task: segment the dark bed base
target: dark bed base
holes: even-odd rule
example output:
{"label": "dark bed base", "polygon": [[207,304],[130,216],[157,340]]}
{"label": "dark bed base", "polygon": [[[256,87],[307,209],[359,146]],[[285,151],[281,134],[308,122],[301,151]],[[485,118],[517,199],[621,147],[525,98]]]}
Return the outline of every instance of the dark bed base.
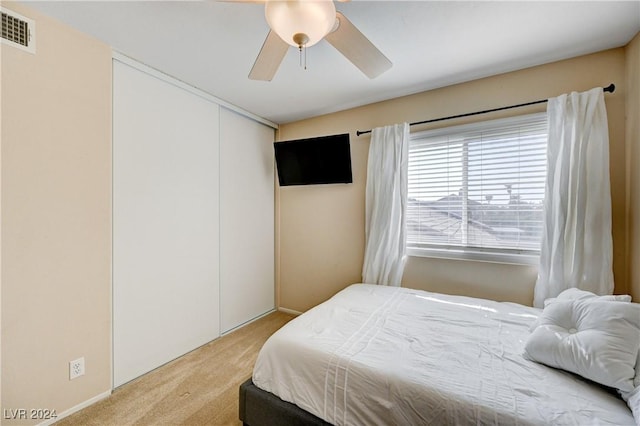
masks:
{"label": "dark bed base", "polygon": [[282,400],[276,396],[255,386],[250,378],[239,387],[239,417],[245,426],[304,426],[311,425],[318,426],[330,425],[330,424],[291,403]]}

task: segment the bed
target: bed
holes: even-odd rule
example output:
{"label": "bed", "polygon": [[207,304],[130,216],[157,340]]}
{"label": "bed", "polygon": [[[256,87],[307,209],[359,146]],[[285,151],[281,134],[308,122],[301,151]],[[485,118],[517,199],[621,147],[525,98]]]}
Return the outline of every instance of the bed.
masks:
{"label": "bed", "polygon": [[523,356],[523,347],[542,310],[515,304],[458,296],[451,296],[403,288],[354,284],[290,322],[269,338],[261,350],[251,378],[240,388],[240,419],[248,426],[328,424],[345,425],[445,425],[494,424],[498,425],[589,424],[636,425],[631,410],[614,389],[599,385],[578,375],[530,361]]}

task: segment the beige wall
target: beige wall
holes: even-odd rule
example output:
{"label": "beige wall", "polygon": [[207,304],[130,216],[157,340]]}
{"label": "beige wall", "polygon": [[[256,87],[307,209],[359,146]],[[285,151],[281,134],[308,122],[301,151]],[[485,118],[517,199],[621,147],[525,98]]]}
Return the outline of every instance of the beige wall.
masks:
{"label": "beige wall", "polygon": [[[277,200],[279,216],[277,231],[279,242],[278,271],[279,307],[299,311],[305,311],[351,283],[360,282],[364,247],[364,194],[369,136],[355,136],[355,131],[405,121],[411,122],[542,99],[573,91],[582,91],[614,82],[617,86],[616,92],[605,96],[609,116],[614,247],[614,270],[617,293],[627,292],[626,242],[626,187],[625,162],[625,97],[627,93],[625,77],[625,48],[619,48],[599,53],[461,84],[284,125],[280,129],[278,140],[284,140],[347,132],[351,133],[354,184],[279,188]],[[454,260],[443,260],[411,257],[407,264],[403,280],[404,286],[446,293],[461,294],[531,304],[537,267]],[[544,110],[543,105],[481,116],[487,119]],[[479,119],[451,121],[439,125],[452,125]],[[419,131],[428,127],[412,128]]]}
{"label": "beige wall", "polygon": [[626,108],[626,141],[628,153],[627,160],[627,171],[629,180],[628,187],[629,199],[628,206],[629,212],[628,216],[629,222],[628,234],[629,238],[629,251],[628,255],[629,275],[629,290],[635,301],[640,301],[640,33],[638,33],[632,41],[626,47],[626,83],[627,87]]}
{"label": "beige wall", "polygon": [[[1,199],[2,203],[1,242],[2,263],[1,280],[1,321],[2,349],[1,366],[2,410],[39,408],[54,409],[59,413],[111,389],[111,304],[110,299],[111,221],[111,51],[109,47],[20,5],[3,1],[3,6],[35,20],[37,31],[36,55],[2,45]],[[68,379],[69,361],[83,356],[86,364],[86,375],[72,381]],[[5,419],[2,424],[13,424]]]}

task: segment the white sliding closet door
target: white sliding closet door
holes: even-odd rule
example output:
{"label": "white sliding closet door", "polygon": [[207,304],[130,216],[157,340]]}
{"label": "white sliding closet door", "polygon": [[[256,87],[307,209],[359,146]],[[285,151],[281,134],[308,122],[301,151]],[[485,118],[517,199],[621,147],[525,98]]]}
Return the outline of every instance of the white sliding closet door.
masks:
{"label": "white sliding closet door", "polygon": [[169,82],[114,59],[113,66],[113,322],[114,386],[119,386],[219,336],[219,106]]}
{"label": "white sliding closet door", "polygon": [[220,168],[221,190],[221,331],[225,332],[274,309],[274,156],[273,149],[274,133],[273,129],[221,107],[220,122],[221,163]]}

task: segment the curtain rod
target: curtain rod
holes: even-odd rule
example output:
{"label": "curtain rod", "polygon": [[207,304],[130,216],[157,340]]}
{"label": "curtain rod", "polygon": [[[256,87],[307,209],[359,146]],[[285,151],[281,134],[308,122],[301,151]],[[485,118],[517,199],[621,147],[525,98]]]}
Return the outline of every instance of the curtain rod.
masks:
{"label": "curtain rod", "polygon": [[[536,104],[544,103],[548,101],[548,99],[542,99],[544,100],[539,100],[520,104],[502,107],[480,111],[445,117],[439,118],[416,122],[409,123],[410,126],[423,124],[430,123],[452,119],[482,114],[498,111],[521,107],[528,106]],[[603,89],[604,92],[614,93],[615,89],[615,85],[612,83]],[[372,132],[372,130],[361,131],[357,130],[356,135],[358,136]]]}

